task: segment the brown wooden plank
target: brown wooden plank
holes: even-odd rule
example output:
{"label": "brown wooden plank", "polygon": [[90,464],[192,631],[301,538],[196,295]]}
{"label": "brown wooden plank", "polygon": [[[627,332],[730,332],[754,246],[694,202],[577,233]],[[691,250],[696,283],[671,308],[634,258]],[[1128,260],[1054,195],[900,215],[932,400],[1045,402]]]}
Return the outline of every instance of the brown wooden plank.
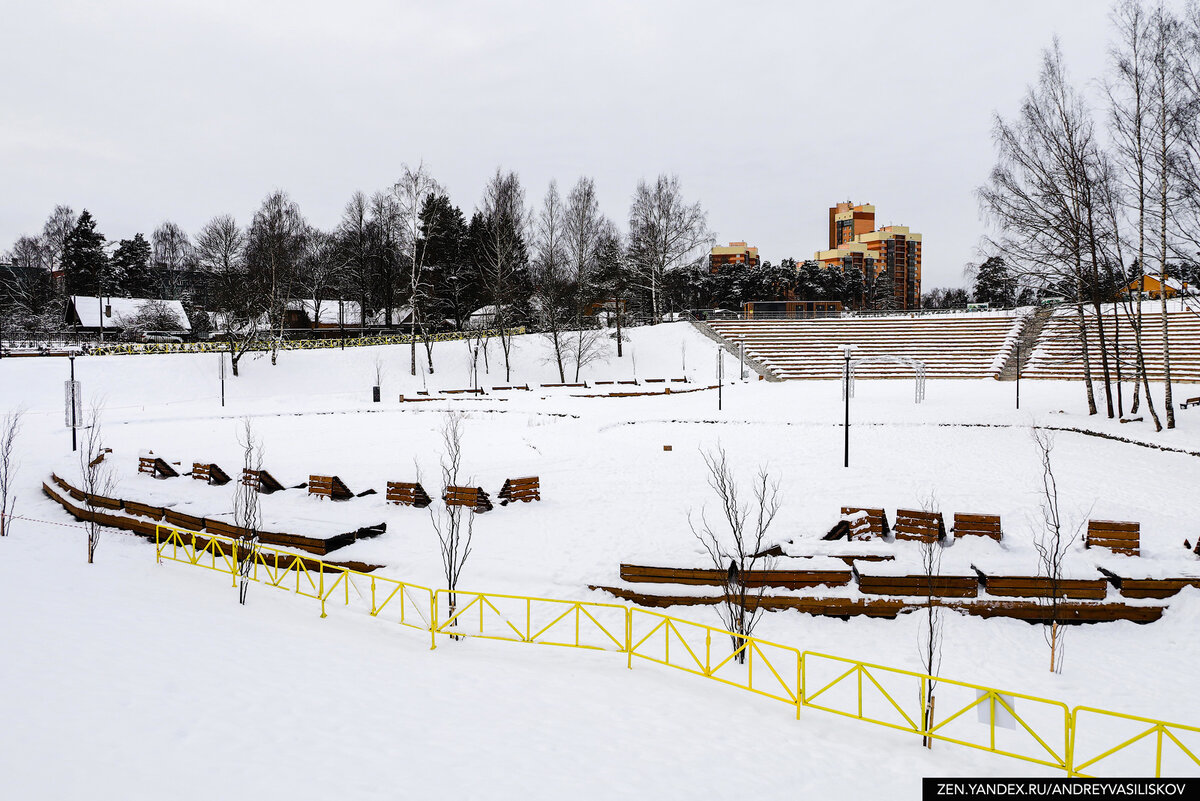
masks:
{"label": "brown wooden plank", "polygon": [[205,522],[203,518],[175,511],[168,508],[164,508],[164,519],[166,523],[173,526],[191,531],[198,531],[204,528]]}
{"label": "brown wooden plank", "polygon": [[1114,532],[1119,531],[1137,533],[1140,529],[1140,523],[1136,522],[1126,521],[1089,520],[1088,525],[1089,532],[1093,530],[1100,530]]}
{"label": "brown wooden plank", "polygon": [[1121,596],[1132,598],[1166,598],[1176,594],[1185,587],[1200,587],[1200,578],[1150,579],[1135,579],[1117,578]]}
{"label": "brown wooden plank", "polygon": [[960,522],[969,523],[981,523],[994,525],[998,527],[1001,523],[1001,519],[999,515],[971,513],[954,513],[954,519],[956,527]]}

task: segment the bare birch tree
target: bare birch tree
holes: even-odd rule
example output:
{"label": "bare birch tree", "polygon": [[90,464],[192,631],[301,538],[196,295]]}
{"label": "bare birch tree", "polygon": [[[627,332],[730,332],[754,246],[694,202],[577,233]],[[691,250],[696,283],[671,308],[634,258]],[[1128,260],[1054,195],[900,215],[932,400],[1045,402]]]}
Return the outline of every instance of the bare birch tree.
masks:
{"label": "bare birch tree", "polygon": [[[473,532],[474,512],[468,507],[444,505],[439,509],[432,504],[429,508],[431,521],[438,538],[448,598],[448,621],[456,615],[458,582],[470,554]],[[462,486],[463,432],[463,415],[456,413],[447,413],[443,421],[441,433],[443,445],[441,464],[441,474],[444,492],[446,487]]]}
{"label": "bare birch tree", "polygon": [[287,303],[293,293],[298,266],[303,254],[308,227],[296,203],[281,189],[269,194],[255,214],[247,234],[246,259],[250,280],[265,289],[267,322],[271,333],[271,364],[277,364],[278,343],[283,337],[286,320]]}
{"label": "bare birch tree", "polygon": [[533,262],[534,306],[535,317],[542,334],[550,344],[560,381],[565,383],[565,361],[571,349],[569,323],[573,305],[574,287],[569,275],[566,222],[562,200],[555,182],[551,181],[541,207],[535,219],[535,253]]}
{"label": "bare birch tree", "polygon": [[83,416],[83,427],[78,452],[80,479],[80,489],[85,495],[83,503],[88,513],[84,526],[87,533],[87,562],[91,564],[100,541],[101,525],[96,518],[97,511],[103,508],[96,503],[97,497],[108,497],[115,485],[115,480],[111,468],[111,464],[107,459],[102,430],[102,406],[99,401],[93,403]]}
{"label": "bare birch tree", "polygon": [[484,221],[484,231],[479,254],[482,277],[493,306],[493,322],[504,355],[506,382],[511,382],[511,336],[509,332],[513,315],[512,308],[521,272],[527,268],[527,233],[531,225],[530,216],[526,206],[525,193],[515,172],[505,173],[498,169],[485,188],[479,209]]}
{"label": "bare birch tree", "polygon": [[11,521],[16,505],[16,496],[14,482],[20,466],[15,453],[15,445],[20,432],[23,413],[21,408],[6,414],[0,421],[0,538],[11,534]]}
{"label": "bare birch tree", "polygon": [[601,249],[608,220],[601,214],[594,182],[591,178],[584,177],[579,179],[569,194],[565,216],[566,252],[571,280],[574,286],[572,360],[574,364],[574,381],[579,382],[582,368],[601,354],[602,334],[596,327],[594,318],[589,312],[599,297],[598,292]]}
{"label": "bare birch tree", "polygon": [[180,225],[168,220],[160,224],[152,233],[153,263],[156,268],[160,297],[167,299],[179,299],[183,288],[183,272],[195,266],[195,251],[188,235]]}
{"label": "bare birch tree", "polygon": [[47,267],[53,273],[63,269],[63,258],[68,237],[76,225],[78,217],[68,205],[57,205],[44,224],[42,237],[46,248],[47,260]]}
{"label": "bare birch tree", "polygon": [[214,328],[227,343],[234,378],[238,376],[240,359],[258,342],[260,325],[269,303],[262,272],[251,273],[246,266],[246,236],[232,215],[222,214],[211,219],[199,231],[196,242],[197,259],[199,267],[211,276],[213,290]]}
{"label": "bare birch tree", "polygon": [[[243,532],[236,540],[239,604],[245,605],[251,579],[261,546],[260,539],[261,511],[259,491],[249,483],[240,480],[236,483],[233,504],[233,521]],[[243,454],[243,470],[262,471],[264,450],[254,433],[251,421],[246,418],[238,437],[238,444]]]}
{"label": "bare birch tree", "polygon": [[629,214],[629,256],[645,290],[649,292],[652,322],[660,322],[662,285],[666,274],[696,261],[711,244],[714,238],[708,227],[706,214],[699,202],[688,204],[683,198],[678,176],[659,175],[652,185],[643,180],[639,183],[634,195]]}
{"label": "bare birch tree", "polygon": [[[1138,411],[1140,390],[1144,385],[1146,402],[1156,429],[1161,430],[1146,374],[1141,296],[1145,271],[1148,198],[1148,169],[1152,105],[1150,96],[1151,52],[1149,21],[1139,0],[1124,0],[1115,7],[1111,16],[1117,39],[1110,51],[1112,77],[1104,83],[1109,105],[1109,131],[1118,172],[1122,179],[1124,206],[1133,217],[1132,224],[1136,232],[1136,290],[1125,292],[1124,313],[1134,337],[1135,356],[1134,395],[1130,413]],[[1115,193],[1111,193],[1107,204],[1116,238],[1117,262],[1124,264]]]}
{"label": "bare birch tree", "polygon": [[422,220],[421,213],[430,198],[443,194],[445,190],[432,176],[422,161],[415,170],[406,164],[402,166],[401,178],[392,186],[392,195],[396,203],[401,231],[400,235],[408,273],[407,287],[411,341],[410,374],[415,376],[417,369],[417,332],[427,324],[423,312],[428,304],[426,296],[428,289],[424,274],[426,266],[426,244],[429,238],[438,234],[437,230],[427,230],[434,224],[434,220]]}
{"label": "bare birch tree", "polygon": [[339,260],[344,263],[344,285],[358,301],[364,321],[370,307],[370,293],[372,269],[372,254],[375,229],[371,222],[369,202],[365,194],[357,190],[345,207],[335,235],[338,243]]}
{"label": "bare birch tree", "polygon": [[1078,526],[1073,530],[1062,514],[1058,490],[1051,459],[1054,443],[1053,434],[1035,427],[1031,433],[1040,456],[1042,469],[1042,527],[1035,535],[1034,544],[1039,560],[1039,577],[1046,579],[1046,592],[1038,598],[1046,613],[1044,636],[1050,651],[1050,672],[1062,673],[1065,642],[1065,632],[1059,620],[1062,595],[1063,566],[1067,553],[1079,534]]}
{"label": "bare birch tree", "polygon": [[346,262],[340,260],[334,236],[310,227],[305,235],[296,268],[295,285],[301,295],[305,312],[311,314],[310,324],[313,329],[321,328],[321,310],[326,300],[335,300],[329,296],[338,293],[336,300],[340,301],[340,273]]}
{"label": "bare birch tree", "polygon": [[753,571],[770,569],[774,561],[762,555],[767,548],[766,537],[781,505],[778,480],[771,477],[765,467],[760,467],[752,485],[753,500],[743,500],[737,479],[724,448],[718,445],[713,452],[700,450],[708,475],[708,485],[716,495],[720,506],[719,522],[711,524],[703,507],[697,521],[688,513],[689,526],[711,560],[714,569],[724,574],[722,603],[717,607],[721,622],[732,634],[732,647],[737,662],[746,662],[747,638],[751,637],[763,611],[761,600],[766,586],[766,582],[753,577]]}
{"label": "bare birch tree", "polygon": [[[940,673],[943,638],[943,608],[935,596],[941,585],[941,569],[943,545],[936,540],[920,542],[922,573],[925,593],[918,631],[917,644],[923,670],[929,676],[923,712],[923,727],[927,732],[933,728],[936,680]],[[938,512],[936,496],[932,492],[922,502],[922,509],[927,512]],[[932,748],[933,738],[925,736],[922,743],[928,748]]]}
{"label": "bare birch tree", "polygon": [[[1161,3],[1147,15],[1150,47],[1149,82],[1152,111],[1152,154],[1149,162],[1151,178],[1156,190],[1156,218],[1160,290],[1160,305],[1164,391],[1164,413],[1167,429],[1175,429],[1175,421],[1168,322],[1167,293],[1169,274],[1168,260],[1173,251],[1172,228],[1176,218],[1185,213],[1173,210],[1187,207],[1185,172],[1187,139],[1194,134],[1197,123],[1197,93],[1200,89],[1200,83],[1193,79],[1185,53],[1187,39],[1183,23]],[[1191,230],[1193,242],[1200,242],[1200,235]],[[1200,219],[1200,215],[1192,213],[1192,221]]]}
{"label": "bare birch tree", "polygon": [[[992,130],[999,157],[986,185],[977,190],[983,211],[1002,230],[999,240],[990,241],[994,252],[1003,252],[1027,282],[1070,288],[1074,301],[1089,414],[1097,413],[1088,343],[1088,325],[1083,306],[1090,301],[1098,311],[1099,299],[1096,290],[1104,230],[1093,188],[1101,162],[1090,114],[1080,94],[1070,85],[1057,38],[1045,52],[1038,83],[1027,91],[1016,119],[1008,121],[997,115]],[[1109,417],[1114,416],[1102,314],[1096,314]]]}

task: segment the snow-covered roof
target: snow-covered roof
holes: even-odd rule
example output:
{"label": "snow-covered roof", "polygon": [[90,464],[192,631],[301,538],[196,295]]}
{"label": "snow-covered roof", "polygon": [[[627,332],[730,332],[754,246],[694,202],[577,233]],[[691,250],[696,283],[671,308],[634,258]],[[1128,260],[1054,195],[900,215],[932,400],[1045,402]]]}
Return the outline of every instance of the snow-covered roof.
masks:
{"label": "snow-covered roof", "polygon": [[[337,325],[342,322],[347,325],[359,325],[361,321],[361,314],[359,302],[354,301],[331,299],[326,299],[319,301],[319,320],[314,320],[317,311],[318,301],[314,299],[289,300],[287,308],[292,311],[303,311],[310,320],[322,325]],[[339,320],[339,303],[344,310],[344,320]]]}
{"label": "snow-covered roof", "polygon": [[102,311],[104,316],[103,323],[105,327],[119,328],[140,314],[144,307],[150,303],[161,304],[174,315],[180,328],[185,331],[191,331],[191,325],[180,301],[159,299],[110,297],[101,298],[94,296],[72,296],[71,301],[80,321],[79,326],[87,328],[100,328]]}
{"label": "snow-covered roof", "polygon": [[[406,324],[412,315],[410,307],[407,305],[392,309],[390,325],[394,326],[399,325]],[[381,309],[368,316],[368,324],[375,326],[385,325],[386,311]]]}

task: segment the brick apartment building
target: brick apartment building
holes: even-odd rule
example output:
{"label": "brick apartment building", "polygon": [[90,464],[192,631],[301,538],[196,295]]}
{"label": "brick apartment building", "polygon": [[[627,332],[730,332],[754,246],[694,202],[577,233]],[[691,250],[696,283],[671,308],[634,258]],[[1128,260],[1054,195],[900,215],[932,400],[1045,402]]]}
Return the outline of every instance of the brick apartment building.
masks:
{"label": "brick apartment building", "polygon": [[895,290],[894,307],[898,309],[916,309],[920,307],[921,259],[921,234],[912,232],[907,226],[891,225],[875,229],[875,207],[869,204],[855,205],[846,201],[829,209],[829,249],[815,253],[815,260],[827,268],[859,267],[867,279],[887,273],[892,276]]}

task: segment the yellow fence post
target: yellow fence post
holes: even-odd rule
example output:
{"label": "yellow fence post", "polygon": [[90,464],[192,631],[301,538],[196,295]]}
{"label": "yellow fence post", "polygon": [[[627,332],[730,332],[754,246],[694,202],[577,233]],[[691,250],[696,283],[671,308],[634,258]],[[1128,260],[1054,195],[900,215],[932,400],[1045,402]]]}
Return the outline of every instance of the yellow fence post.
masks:
{"label": "yellow fence post", "polygon": [[236,589],[237,585],[238,563],[238,550],[237,541],[235,538],[231,544],[231,555],[232,559],[231,570],[231,586]]}
{"label": "yellow fence post", "polygon": [[804,690],[804,678],[803,674],[804,658],[802,653],[797,660],[797,681],[796,704],[796,719],[799,720],[801,716],[801,708],[803,704]]}
{"label": "yellow fence post", "polygon": [[436,594],[431,589],[430,594],[430,605],[431,613],[430,617],[431,623],[430,627],[431,639],[431,650],[436,650],[436,634],[438,627],[438,606]]}
{"label": "yellow fence post", "polygon": [[627,606],[626,609],[626,640],[627,664],[627,669],[632,669],[633,644],[632,639],[632,608]]}
{"label": "yellow fence post", "polygon": [[1065,756],[1066,768],[1068,777],[1074,777],[1077,775],[1074,769],[1074,757],[1076,734],[1076,721],[1075,710],[1066,712],[1065,718],[1066,733]]}

